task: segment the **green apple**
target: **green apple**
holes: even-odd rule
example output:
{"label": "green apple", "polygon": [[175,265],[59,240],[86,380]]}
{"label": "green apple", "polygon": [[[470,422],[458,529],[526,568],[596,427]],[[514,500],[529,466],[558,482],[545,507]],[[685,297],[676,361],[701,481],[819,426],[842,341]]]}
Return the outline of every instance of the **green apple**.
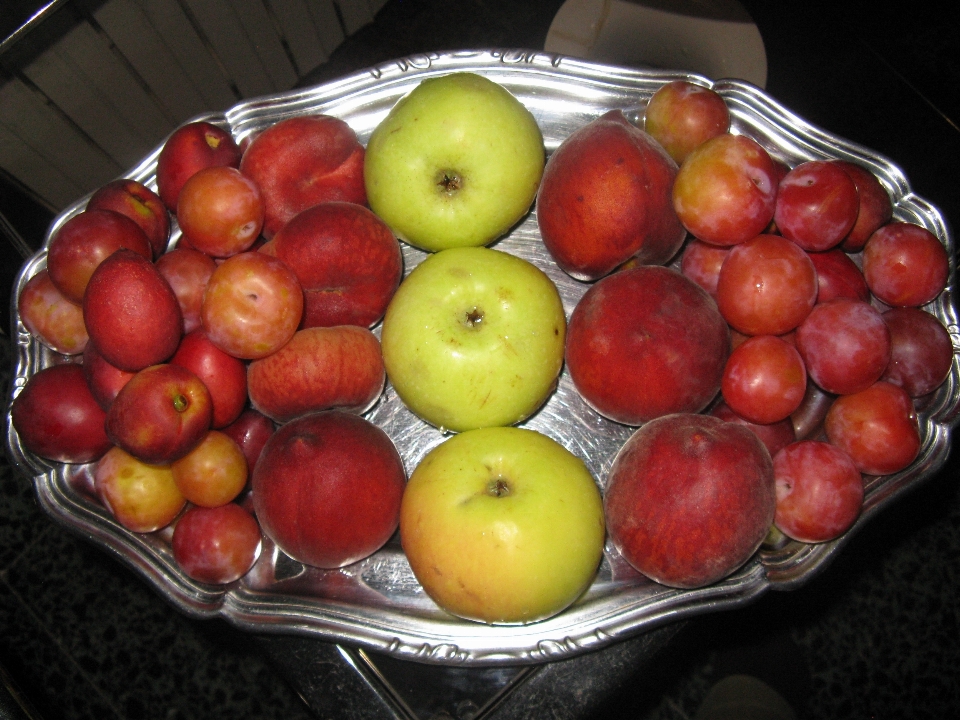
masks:
{"label": "green apple", "polygon": [[455,73],[425,80],[397,102],[385,119],[375,128],[366,148],[364,170],[368,204],[402,240],[430,252],[453,247],[484,246],[501,237],[528,212],[537,192],[544,168],[545,154],[542,134],[531,112],[504,87],[478,74]]}
{"label": "green apple", "polygon": [[599,489],[583,462],[556,441],[536,431],[511,426],[473,430],[456,435],[430,450],[411,475],[401,502],[400,539],[412,570],[427,594],[443,609],[461,618],[496,624],[528,623],[549,618],[571,605],[593,581],[602,557],[606,529]]}
{"label": "green apple", "polygon": [[461,431],[483,427],[511,425],[528,418],[543,404],[556,385],[563,362],[566,322],[560,295],[549,277],[530,262],[502,251],[481,247],[447,249],[428,256],[400,285],[387,308],[382,328],[382,353],[387,376],[401,399],[418,417],[446,431]]}

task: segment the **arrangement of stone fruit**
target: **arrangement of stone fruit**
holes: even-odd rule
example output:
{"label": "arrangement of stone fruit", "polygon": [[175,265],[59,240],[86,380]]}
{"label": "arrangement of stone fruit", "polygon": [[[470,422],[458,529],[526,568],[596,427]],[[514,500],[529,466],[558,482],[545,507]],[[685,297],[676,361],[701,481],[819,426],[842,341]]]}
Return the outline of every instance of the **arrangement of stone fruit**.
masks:
{"label": "arrangement of stone fruit", "polygon": [[[266,536],[291,558],[314,568],[337,569],[371,556],[397,534],[415,577],[438,606],[459,617],[490,623],[528,623],[551,617],[575,602],[595,579],[607,540],[642,575],[667,586],[692,589],[720,581],[745,565],[772,533],[811,544],[837,539],[857,521],[864,498],[864,476],[897,473],[913,463],[922,445],[915,400],[935,391],[949,375],[956,353],[946,327],[924,306],[940,296],[950,276],[943,242],[921,225],[894,219],[890,197],[872,172],[848,161],[816,159],[790,167],[748,135],[733,132],[723,97],[687,80],[667,83],[650,99],[642,127],[615,109],[573,131],[548,158],[534,115],[503,87],[477,74],[455,73],[426,80],[395,105],[364,146],[344,121],[323,114],[282,119],[240,147],[228,131],[207,122],[188,123],[169,136],[157,159],[156,192],[129,178],[104,186],[51,236],[45,263],[24,286],[16,307],[25,328],[60,358],[31,376],[11,403],[11,422],[24,449],[51,462],[93,465],[94,493],[119,524],[137,534],[172,528],[172,556],[186,575],[202,583],[234,583],[254,566]],[[602,479],[557,440],[519,425],[547,403],[565,366],[583,402],[607,420],[635,429]],[[416,417],[451,434],[426,453],[408,479],[392,438],[365,417],[389,384]],[[559,268],[585,287],[569,319],[552,279],[534,264],[490,246],[530,213],[535,202],[542,242]],[[402,242],[427,251],[427,258],[404,278]]]}

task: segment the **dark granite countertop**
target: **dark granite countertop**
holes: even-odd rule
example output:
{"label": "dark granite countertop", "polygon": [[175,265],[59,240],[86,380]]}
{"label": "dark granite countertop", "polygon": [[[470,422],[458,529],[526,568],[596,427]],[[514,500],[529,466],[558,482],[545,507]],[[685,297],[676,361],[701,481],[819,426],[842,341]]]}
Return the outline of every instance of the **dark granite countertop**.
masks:
{"label": "dark granite countertop", "polygon": [[[960,709],[960,476],[955,453],[936,476],[872,520],[816,579],[795,591],[767,594],[749,607],[704,616],[569,665],[524,674],[516,684],[522,689],[490,709],[488,717],[690,718],[717,674],[728,668],[753,668],[783,691],[808,718],[950,717]],[[349,665],[364,661],[353,651],[322,643],[246,633],[217,620],[197,622],[178,613],[114,557],[54,524],[38,507],[28,482],[5,462],[0,463],[0,663],[5,677],[42,718],[209,719],[223,718],[402,717],[410,709],[421,717],[468,717],[508,679],[488,674],[480,696],[471,695],[482,682],[465,671],[444,672],[442,698],[432,691],[428,676],[384,660],[378,668],[403,695],[400,703],[372,692],[380,679]],[[744,0],[764,39],[768,58],[767,92],[806,120],[888,156],[904,170],[915,191],[939,207],[953,229],[960,223],[960,53],[957,33],[927,1],[902,6],[847,2],[767,3]],[[305,83],[319,82],[414,52],[477,47],[541,48],[560,0],[514,3],[497,0],[389,0],[372,23],[353,34]],[[3,212],[30,244],[38,245],[51,214],[5,192]],[[0,242],[5,293],[23,258]],[[8,338],[4,338],[3,368],[10,369]]]}

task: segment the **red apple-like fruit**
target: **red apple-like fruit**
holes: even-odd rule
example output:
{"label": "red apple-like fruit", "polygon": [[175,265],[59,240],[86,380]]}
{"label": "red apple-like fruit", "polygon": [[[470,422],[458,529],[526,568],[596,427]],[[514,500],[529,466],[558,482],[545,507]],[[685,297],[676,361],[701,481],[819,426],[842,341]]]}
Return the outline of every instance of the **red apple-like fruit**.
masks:
{"label": "red apple-like fruit", "polygon": [[132,251],[121,249],[102,262],[91,277],[83,301],[83,317],[92,343],[107,362],[123,370],[134,372],[169,359],[176,350],[182,335],[183,322],[178,300],[171,287],[152,262]]}
{"label": "red apple-like fruit", "polygon": [[107,411],[120,390],[136,373],[117,368],[105,360],[93,344],[89,343],[83,353],[83,366],[84,375],[92,393],[100,406]]}
{"label": "red apple-like fruit", "polygon": [[673,205],[680,220],[690,233],[703,241],[722,246],[734,245],[750,239],[764,231],[773,219],[776,203],[779,172],[773,160],[760,144],[748,136],[726,133],[706,141],[689,154],[678,171],[673,188]]}
{"label": "red apple-like fruit", "polygon": [[685,80],[677,80],[665,84],[654,93],[647,105],[644,117],[644,129],[659,142],[675,161],[679,164],[695,149],[709,139],[728,132],[730,124],[730,114],[723,97],[710,88]]}
{"label": "red apple-like fruit", "polygon": [[153,250],[147,237],[141,228],[130,218],[109,210],[95,209],[82,212],[70,218],[59,228],[51,239],[48,248],[47,267],[50,278],[63,295],[74,303],[81,304],[88,283],[95,269],[107,258],[119,249],[126,248],[149,261],[153,261]]}
{"label": "red apple-like fruit", "polygon": [[847,452],[862,473],[869,475],[884,475],[899,472],[912,463],[920,453],[921,441],[918,418],[912,399],[903,388],[885,381],[879,381],[864,390],[837,398],[828,411],[823,424],[829,442]]}
{"label": "red apple-like fruit", "polygon": [[304,302],[303,291],[292,269],[277,258],[257,251],[247,251],[226,259],[216,269],[207,284],[201,308],[201,325],[210,340],[227,353],[244,360],[266,357],[279,349],[291,339],[301,322]]}
{"label": "red apple-like fruit", "polygon": [[912,397],[919,397],[931,392],[940,386],[949,375],[954,355],[953,342],[947,329],[937,317],[919,308],[907,307],[891,309],[883,313],[882,317],[890,332],[891,358],[881,378],[901,387]]}
{"label": "red apple-like fruit", "polygon": [[686,246],[681,257],[680,268],[682,274],[694,281],[716,299],[720,269],[731,248],[709,244],[694,238]]}
{"label": "red apple-like fruit", "polygon": [[369,329],[345,325],[329,328],[310,328],[299,330],[287,344],[271,355],[251,362],[248,367],[248,391],[251,404],[260,412],[278,422],[286,422],[305,413],[336,408],[350,412],[363,413],[379,398],[385,382],[385,373],[379,340]]}
{"label": "red apple-like fruit", "polygon": [[824,252],[812,252],[807,254],[812,262],[816,271],[818,289],[817,302],[826,302],[837,297],[845,297],[865,301],[869,300],[870,292],[863,275],[860,269],[847,253],[840,249],[835,248]]}
{"label": "red apple-like fruit", "polygon": [[262,537],[259,525],[252,514],[234,502],[214,508],[190,507],[177,521],[172,540],[172,548],[176,562],[189,577],[200,582],[215,584],[225,584],[235,581],[249,572],[259,555],[262,544]]}
{"label": "red apple-like fruit", "polygon": [[141,370],[123,387],[110,406],[106,420],[106,431],[112,442],[143,462],[154,464],[169,464],[187,454],[203,439],[210,427],[212,415],[212,402],[207,388],[195,374],[180,365],[159,364]]}
{"label": "red apple-like fruit", "polygon": [[94,474],[95,490],[102,503],[119,523],[133,532],[148,533],[166,527],[174,520],[187,503],[174,482],[170,466],[146,463],[116,446],[110,449],[98,462]]}
{"label": "red apple-like fruit", "polygon": [[840,248],[847,252],[856,252],[861,250],[872,233],[892,219],[892,202],[889,195],[876,176],[866,168],[850,161],[834,160],[853,180],[858,192],[859,202],[857,218],[853,227],[841,243]]}
{"label": "red apple-like fruit", "polygon": [[665,264],[679,249],[686,234],[672,209],[671,192],[678,166],[659,144],[617,110],[609,112],[572,133],[550,157],[546,165],[536,201],[538,223],[543,241],[558,266],[573,277],[582,280],[597,280],[632,258],[647,264]]}
{"label": "red apple-like fruit", "polygon": [[230,424],[239,417],[247,402],[247,367],[243,361],[225,352],[211,342],[202,329],[197,329],[183,337],[177,350],[168,362],[189,369],[203,381],[209,391],[213,405],[212,427],[218,429]]}
{"label": "red apple-like fruit", "polygon": [[754,423],[738,415],[725,403],[721,401],[710,410],[710,414],[727,422],[732,422],[745,426],[755,434],[765,446],[772,457],[781,449],[797,440],[797,434],[792,420],[788,418],[778,422],[766,424],[760,424]]}
{"label": "red apple-like fruit", "polygon": [[180,228],[192,247],[212,257],[223,258],[248,250],[258,238],[264,221],[264,206],[261,193],[255,182],[235,168],[227,166],[203,168],[189,178],[182,188],[179,196],[176,215]]}
{"label": "red apple-like fruit", "polygon": [[269,239],[287,222],[304,209],[321,202],[337,200],[366,205],[366,193],[363,174],[364,149],[352,128],[344,120],[326,115],[311,115],[285,119],[259,133],[245,150],[239,168],[258,185],[263,195],[265,207],[264,235]]}
{"label": "red apple-like fruit", "polygon": [[305,292],[304,316],[300,327],[351,325],[368,327],[380,320],[402,277],[403,261],[399,243],[388,226],[370,210],[355,203],[325,201],[301,212],[284,225],[271,241],[274,255],[293,269]]}
{"label": "red apple-like fruit", "polygon": [[249,473],[252,473],[266,443],[275,431],[275,425],[272,420],[253,408],[246,408],[235,421],[221,429],[223,433],[232,438],[240,447],[247,461]]}
{"label": "red apple-like fruit", "polygon": [[168,137],[158,156],[156,173],[158,193],[164,204],[170,212],[176,213],[179,194],[186,181],[201,169],[217,166],[239,167],[242,152],[236,142],[227,130],[206,121],[197,121],[181,126]]}
{"label": "red apple-like fruit", "polygon": [[89,338],[83,319],[82,307],[66,298],[51,281],[47,269],[42,269],[27,281],[19,295],[17,307],[20,319],[28,331],[43,344],[55,351],[67,355],[76,355],[82,353],[88,344]]}
{"label": "red apple-like fruit", "polygon": [[253,473],[252,486],[254,508],[263,530],[290,557],[308,565],[326,568],[345,566],[368,556],[384,545],[398,527],[400,506],[405,483],[405,471],[399,454],[386,432],[359,416],[337,411],[328,411],[303,416],[280,427],[267,443]]}
{"label": "red apple-like fruit", "polygon": [[189,333],[201,326],[200,314],[203,296],[207,284],[217,266],[213,258],[193,248],[187,247],[182,241],[172,250],[159,257],[155,263],[158,271],[166,279],[177,298],[183,318],[183,333]]}
{"label": "red apple-like fruit", "polygon": [[119,179],[101,186],[91,197],[85,209],[107,209],[123,214],[139,225],[149,240],[155,260],[165,251],[170,237],[170,219],[165,205],[156,193],[141,182],[131,179]]}
{"label": "red apple-like fruit", "polygon": [[725,364],[730,351],[730,337],[728,327],[707,292],[674,269],[657,266],[641,266],[615,273],[597,282],[585,293],[571,316],[566,339],[566,363],[575,387],[587,403],[604,416],[627,425],[639,425],[662,415],[703,410],[718,393]]}
{"label": "red apple-like fruit", "polygon": [[857,217],[859,201],[856,185],[850,175],[837,165],[828,161],[810,160],[799,164],[790,170],[781,180],[778,186],[774,219],[779,232],[807,251],[816,252],[828,250],[840,244],[853,227]]}
{"label": "red apple-like fruit", "polygon": [[24,449],[48,460],[66,463],[87,463],[100,458],[112,445],[104,429],[105,413],[91,393],[84,377],[82,366],[75,364],[49,366],[33,374],[13,402],[11,408],[11,421]]}
{"label": "red apple-like fruit", "polygon": [[853,525],[860,513],[863,504],[864,486],[861,474],[851,458],[842,450],[827,442],[808,440],[791,444],[773,456],[773,464],[777,499],[775,525],[782,533],[795,540],[811,543],[825,542],[837,538]]}
{"label": "red apple-like fruit", "polygon": [[708,415],[681,413],[658,418],[639,428],[622,447],[611,468],[604,497],[608,531],[613,544],[631,565],[654,581],[677,588],[697,588],[719,581],[744,565],[761,545],[773,522],[776,504],[772,459],[760,440],[743,426]]}
{"label": "red apple-like fruit", "polygon": [[245,456],[237,443],[227,435],[216,430],[210,430],[191,451],[171,464],[175,484],[187,500],[195,505],[205,507],[217,507],[233,501],[246,486],[248,478],[248,468]]}

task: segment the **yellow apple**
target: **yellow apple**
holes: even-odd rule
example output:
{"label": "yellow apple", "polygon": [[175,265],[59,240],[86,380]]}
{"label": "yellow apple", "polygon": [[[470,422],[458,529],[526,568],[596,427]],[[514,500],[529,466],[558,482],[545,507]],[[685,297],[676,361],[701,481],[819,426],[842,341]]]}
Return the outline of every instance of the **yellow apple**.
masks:
{"label": "yellow apple", "polygon": [[406,96],[402,97],[374,131],[365,150],[364,173],[368,203],[402,240],[429,252],[452,247],[487,245],[501,236],[528,212],[537,192],[546,161],[543,138],[535,118],[524,105],[500,84],[478,74],[462,72],[424,80]]}
{"label": "yellow apple", "polygon": [[426,258],[401,284],[387,308],[382,329],[382,351],[386,373],[399,396],[416,415],[439,428],[456,431],[514,424],[527,418],[541,406],[555,386],[563,363],[566,322],[561,300],[555,285],[545,273],[526,260],[498,250],[471,247],[446,249]]}
{"label": "yellow apple", "polygon": [[531,429],[500,427],[468,431],[452,437],[431,450],[412,473],[401,501],[400,538],[414,574],[428,595],[444,610],[465,619],[498,624],[530,623],[553,616],[572,604],[592,582],[602,557],[605,529],[601,495],[593,478],[581,460],[553,439]]}

